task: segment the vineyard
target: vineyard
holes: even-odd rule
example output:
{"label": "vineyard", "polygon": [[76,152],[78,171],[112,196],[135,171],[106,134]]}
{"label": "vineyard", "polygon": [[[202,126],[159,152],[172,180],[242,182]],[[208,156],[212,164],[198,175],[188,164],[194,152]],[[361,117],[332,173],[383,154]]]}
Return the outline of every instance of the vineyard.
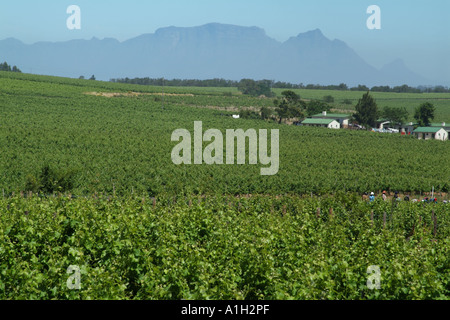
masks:
{"label": "vineyard", "polygon": [[[135,299],[139,300],[220,299],[265,299],[269,300],[312,299],[450,299],[450,204],[446,203],[450,186],[449,142],[416,140],[412,137],[371,132],[300,127],[259,120],[234,119],[230,116],[242,108],[272,107],[273,99],[243,96],[233,88],[166,88],[143,86],[0,72],[0,299]],[[182,127],[193,133],[194,121],[202,121],[204,130],[214,128],[224,132],[230,128],[278,129],[280,133],[279,172],[274,176],[260,176],[260,165],[174,165],[171,159],[172,132]],[[448,94],[409,94],[379,93],[381,98],[407,104],[424,99],[435,99],[440,121],[448,121]],[[380,269],[380,289],[370,289],[368,268],[374,266]],[[70,265],[80,268],[80,289],[69,289]],[[307,90],[300,93],[303,99],[313,99],[327,91]],[[373,191],[378,195],[374,202],[363,200],[361,194]],[[337,99],[356,99],[362,92],[351,92]],[[437,203],[421,202],[432,191]],[[378,196],[385,189],[391,197],[385,202]],[[401,202],[391,200],[395,190],[402,194]],[[403,201],[405,194],[420,201]]]}
{"label": "vineyard", "polygon": [[[450,295],[450,223],[447,205],[404,202],[395,203],[379,200],[373,203],[364,202],[356,196],[341,194],[334,197],[313,198],[260,196],[241,198],[233,197],[149,198],[131,197],[126,199],[99,197],[71,199],[66,197],[38,198],[17,197],[0,200],[0,270],[0,298],[6,299],[254,299],[448,299]],[[379,266],[381,275],[380,290],[369,289],[367,285],[369,266]],[[80,267],[80,290],[69,290],[67,268],[74,265]]]}
{"label": "vineyard", "polygon": [[[411,137],[344,130],[324,130],[320,128],[297,127],[260,120],[233,119],[227,108],[259,107],[272,104],[272,100],[238,95],[225,96],[203,88],[166,88],[166,92],[178,95],[147,95],[108,97],[85,94],[91,92],[134,92],[157,93],[161,88],[18,74],[0,74],[0,81],[0,192],[6,196],[23,191],[38,191],[35,186],[44,168],[48,167],[63,174],[72,173],[71,188],[65,191],[78,195],[101,193],[121,195],[135,194],[153,196],[163,194],[285,194],[329,194],[337,191],[360,192],[381,192],[382,190],[421,194],[435,190],[441,200],[446,198],[450,185],[450,150],[448,142],[432,141],[419,141]],[[260,166],[251,165],[199,166],[175,166],[169,157],[175,144],[171,140],[171,133],[181,127],[193,132],[194,121],[202,121],[204,130],[214,128],[224,132],[230,128],[280,130],[280,169],[275,177],[262,177],[259,173]],[[216,110],[207,106],[221,107]]]}

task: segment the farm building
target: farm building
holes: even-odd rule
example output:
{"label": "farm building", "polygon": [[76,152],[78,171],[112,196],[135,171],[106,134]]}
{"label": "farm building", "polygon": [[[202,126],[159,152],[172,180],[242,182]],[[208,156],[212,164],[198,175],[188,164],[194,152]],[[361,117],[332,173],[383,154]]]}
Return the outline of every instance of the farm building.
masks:
{"label": "farm building", "polygon": [[447,123],[443,122],[441,123],[431,123],[430,126],[433,127],[438,127],[442,128],[450,134],[450,123]]}
{"label": "farm building", "polygon": [[403,134],[405,134],[409,135],[413,133],[415,126],[419,125],[417,123],[409,122],[409,123],[393,126],[397,129]]}
{"label": "farm building", "polygon": [[316,119],[331,119],[336,121],[341,125],[339,126],[344,128],[347,127],[349,123],[349,119],[351,118],[351,115],[347,114],[333,113],[327,113],[327,111],[323,111],[322,113],[316,114],[312,116],[311,117],[311,118]]}
{"label": "farm building", "polygon": [[[410,129],[410,132],[412,132],[414,128],[414,126],[412,123],[406,124],[400,124],[392,122],[390,120],[383,118],[381,118],[376,121],[377,124],[376,127],[381,130],[385,130],[391,128],[391,129],[395,129],[403,132],[407,132],[408,131],[407,127],[411,128]],[[400,130],[403,129],[405,130]]]}
{"label": "farm building", "polygon": [[306,126],[321,127],[325,127],[333,129],[340,129],[340,125],[339,122],[333,119],[318,119],[308,118],[301,122],[302,125]]}
{"label": "farm building", "polygon": [[377,126],[381,129],[379,130],[387,129],[391,128],[397,130],[403,135],[411,135],[413,132],[415,127],[419,126],[417,125],[419,124],[411,122],[399,124],[393,124],[389,121],[384,120],[380,118],[377,122]]}
{"label": "farm building", "polygon": [[429,140],[432,139],[441,140],[443,141],[448,140],[448,136],[449,136],[447,131],[440,127],[418,127],[417,129],[413,131],[413,134],[419,139]]}

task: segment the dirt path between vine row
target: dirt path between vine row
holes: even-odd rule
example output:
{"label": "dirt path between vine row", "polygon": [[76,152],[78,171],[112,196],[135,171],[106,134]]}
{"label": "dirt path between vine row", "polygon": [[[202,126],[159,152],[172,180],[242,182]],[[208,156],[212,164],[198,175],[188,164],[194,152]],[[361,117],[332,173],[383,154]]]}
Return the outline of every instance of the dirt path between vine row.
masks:
{"label": "dirt path between vine row", "polygon": [[99,96],[111,98],[114,97],[133,97],[137,96],[144,95],[163,96],[161,95],[168,96],[188,96],[192,97],[195,95],[191,94],[187,94],[161,93],[152,93],[132,92],[84,92],[84,94],[89,95]]}

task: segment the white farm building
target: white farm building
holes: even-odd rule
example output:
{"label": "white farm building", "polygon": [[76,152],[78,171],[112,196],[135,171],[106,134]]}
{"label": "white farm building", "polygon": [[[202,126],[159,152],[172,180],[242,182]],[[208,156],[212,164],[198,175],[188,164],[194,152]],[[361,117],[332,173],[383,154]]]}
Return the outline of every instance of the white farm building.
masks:
{"label": "white farm building", "polygon": [[448,140],[449,136],[448,132],[443,128],[437,127],[418,127],[417,129],[413,131],[413,134],[419,139],[429,140],[432,139],[441,140],[443,141]]}
{"label": "white farm building", "polygon": [[316,119],[308,118],[301,122],[301,124],[305,126],[320,127],[324,127],[334,129],[340,129],[340,123],[337,121],[333,119]]}
{"label": "white farm building", "polygon": [[340,125],[340,129],[341,127],[345,128],[348,127],[349,123],[349,119],[351,118],[351,115],[347,114],[335,113],[327,113],[327,111],[323,111],[322,113],[316,114],[311,116],[311,118],[316,119],[331,119],[336,120]]}

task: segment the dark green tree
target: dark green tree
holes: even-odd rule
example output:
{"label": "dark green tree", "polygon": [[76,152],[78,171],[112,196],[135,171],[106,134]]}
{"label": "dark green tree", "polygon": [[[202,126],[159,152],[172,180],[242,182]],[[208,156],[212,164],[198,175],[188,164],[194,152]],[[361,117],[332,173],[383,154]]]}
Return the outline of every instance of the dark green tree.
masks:
{"label": "dark green tree", "polygon": [[375,86],[371,88],[371,91],[374,92],[390,92],[391,90],[392,89],[388,86]]}
{"label": "dark green tree", "polygon": [[342,103],[347,105],[351,105],[352,103],[353,102],[349,99],[347,98],[343,100]]}
{"label": "dark green tree", "polygon": [[311,116],[316,114],[321,113],[324,111],[328,111],[327,112],[331,110],[331,106],[324,102],[319,100],[312,100],[306,104],[306,112],[308,116]]}
{"label": "dark green tree", "polygon": [[246,109],[241,109],[241,111],[239,113],[240,118],[247,119],[260,119],[260,116],[257,112]]}
{"label": "dark green tree", "polygon": [[369,91],[369,88],[367,86],[359,84],[357,87],[353,87],[349,90],[354,91]]}
{"label": "dark green tree", "polygon": [[244,94],[249,95],[253,95],[256,91],[257,90],[256,85],[256,81],[255,81],[251,79],[242,79],[238,84],[238,90]]}
{"label": "dark green tree", "polygon": [[333,96],[329,95],[327,95],[323,97],[323,101],[327,103],[334,103],[335,100]]}
{"label": "dark green tree", "polygon": [[267,97],[271,97],[274,95],[271,90],[272,82],[273,81],[267,80],[261,80],[257,81],[250,79],[242,79],[238,84],[238,90],[242,92],[244,94],[254,96],[259,96],[263,95]]}
{"label": "dark green tree", "polygon": [[378,116],[378,112],[377,105],[375,99],[371,96],[368,90],[359,101],[355,107],[356,113],[354,114],[354,118],[359,124],[367,126],[375,127]]}
{"label": "dark green tree", "polygon": [[282,91],[282,99],[274,99],[275,110],[279,117],[279,123],[281,123],[283,119],[295,118],[299,118],[303,117],[303,111],[305,108],[305,103],[301,99],[299,95],[294,92],[290,90]]}
{"label": "dark green tree", "polygon": [[348,90],[348,86],[344,83],[340,83],[342,84],[339,84],[338,89],[339,90]]}
{"label": "dark green tree", "polygon": [[261,81],[257,81],[258,95],[263,95],[267,97],[272,97],[276,95],[272,92],[271,88],[273,84],[273,81],[269,80],[259,80]]}
{"label": "dark green tree", "polygon": [[4,63],[0,65],[0,71],[11,71],[11,67],[6,63],[8,62],[4,62]]}
{"label": "dark green tree", "polygon": [[270,118],[272,114],[272,110],[270,108],[263,106],[263,108],[262,106],[260,110],[261,118],[261,119],[266,120]]}
{"label": "dark green tree", "polygon": [[3,62],[5,63],[0,64],[0,71],[5,71],[21,73],[21,70],[16,66],[11,67],[7,62]]}
{"label": "dark green tree", "polygon": [[419,126],[429,126],[435,115],[435,109],[434,105],[428,102],[425,102],[415,109],[414,119],[418,122]]}
{"label": "dark green tree", "polygon": [[7,71],[11,71],[11,66],[9,65],[5,62],[4,63],[4,70]]}
{"label": "dark green tree", "polygon": [[275,111],[277,114],[279,118],[279,121],[277,122],[281,123],[283,119],[289,118],[288,105],[286,101],[282,99],[282,100],[275,99],[274,101]]}
{"label": "dark green tree", "polygon": [[408,113],[406,109],[407,108],[402,107],[404,108],[398,107],[399,108],[386,106],[382,111],[382,117],[391,122],[391,124],[401,124],[406,121],[408,117]]}

